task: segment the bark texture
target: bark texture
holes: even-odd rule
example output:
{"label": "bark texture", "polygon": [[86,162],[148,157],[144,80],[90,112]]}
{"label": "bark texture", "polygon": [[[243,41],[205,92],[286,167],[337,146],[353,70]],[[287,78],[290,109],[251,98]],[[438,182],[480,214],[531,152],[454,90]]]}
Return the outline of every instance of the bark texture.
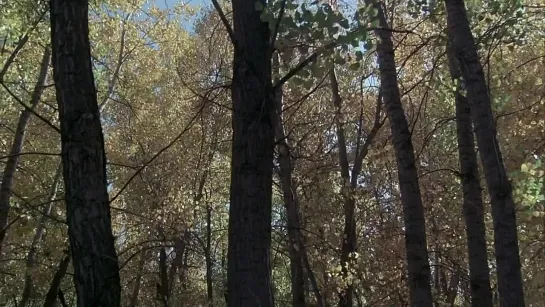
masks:
{"label": "bark texture", "polygon": [[48,45],[44,51],[40,67],[38,79],[32,94],[30,104],[30,110],[26,109],[21,112],[15,132],[15,134],[7,161],[2,176],[2,180],[0,188],[0,255],[1,255],[3,244],[7,231],[8,225],[11,195],[15,174],[19,162],[19,158],[22,151],[26,132],[26,128],[29,122],[32,111],[40,101],[47,77],[48,68],[51,58],[51,51]]}
{"label": "bark texture", "polygon": [[[473,130],[471,120],[470,107],[467,98],[458,91],[455,91],[455,100],[458,150],[463,194],[463,214],[465,219],[470,278],[471,302],[472,307],[489,307],[493,306],[488,265],[488,260],[486,242],[486,233],[484,219],[484,210],[482,198],[482,191],[475,148]],[[449,68],[452,79],[461,81],[461,73],[459,64],[452,44],[447,45],[447,55]]]}
{"label": "bark texture", "polygon": [[525,306],[519,253],[515,207],[512,194],[512,187],[507,175],[497,137],[493,112],[483,69],[478,55],[477,48],[470,28],[465,5],[463,0],[446,0],[448,36],[455,51],[455,55],[459,62],[465,85],[480,156],[491,202],[494,228],[494,244],[496,256],[498,284],[500,299],[500,306]]}
{"label": "bark texture", "polygon": [[[269,307],[273,305],[271,289],[270,248],[271,236],[272,175],[275,125],[274,116],[274,107],[272,91],[270,34],[268,24],[260,20],[260,12],[255,9],[255,0],[232,0],[234,52],[232,91],[233,115],[232,121],[233,135],[230,198],[228,262],[228,307],[241,307],[254,306]],[[266,7],[266,1],[260,0],[262,5]]]}
{"label": "bark texture", "polygon": [[411,135],[407,119],[402,106],[397,77],[394,49],[392,39],[392,32],[387,30],[389,26],[381,4],[373,4],[378,11],[378,16],[380,29],[374,30],[379,39],[377,48],[381,87],[381,91],[392,134],[392,140],[397,163],[399,184],[404,215],[405,235],[405,243],[407,259],[410,302],[411,307],[433,307],[433,302],[430,283],[430,268],[428,255],[424,209],[422,203]]}
{"label": "bark texture", "polygon": [[119,268],[112,231],[110,210],[107,190],[106,161],[103,136],[91,63],[88,21],[88,0],[52,0],[50,5],[51,28],[54,76],[61,128],[62,156],[68,230],[74,269],[74,282],[76,290],[78,307],[120,307],[120,287]]}

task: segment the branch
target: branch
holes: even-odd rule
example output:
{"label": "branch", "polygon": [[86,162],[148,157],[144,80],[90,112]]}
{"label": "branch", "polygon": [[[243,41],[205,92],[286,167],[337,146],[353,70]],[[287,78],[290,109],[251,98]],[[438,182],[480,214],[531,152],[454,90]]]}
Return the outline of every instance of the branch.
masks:
{"label": "branch", "polygon": [[35,116],[37,117],[53,129],[60,134],[61,132],[59,128],[58,128],[54,125],[48,120],[41,115],[36,112],[31,108],[28,106],[18,97],[2,82],[0,80],[0,83],[5,90],[26,110],[31,113]]}
{"label": "branch", "polygon": [[276,41],[278,34],[278,30],[285,11],[286,4],[287,0],[282,0],[281,6],[280,10],[279,15],[276,22],[275,27],[273,34],[271,38],[271,42],[270,44],[272,48],[273,51],[274,49],[274,45]]}
{"label": "branch", "polygon": [[327,51],[337,46],[337,41],[333,41],[317,49],[316,51],[306,58],[295,67],[291,70],[283,77],[275,83],[273,87],[273,91],[281,87],[290,79],[309,64],[318,58],[322,54]]}
{"label": "branch", "polygon": [[212,0],[212,3],[217,12],[225,27],[228,34],[233,45],[236,45],[236,41],[235,36],[233,30],[226,17],[226,16],[223,11],[217,0]]}
{"label": "branch", "polygon": [[133,13],[129,13],[123,21],[122,24],[122,31],[121,36],[120,47],[118,55],[118,58],[114,72],[110,81],[108,85],[108,90],[106,95],[103,99],[99,105],[99,110],[101,113],[108,102],[109,102],[110,98],[114,91],[121,68],[121,67],[124,62],[124,54],[126,34],[126,23],[131,17]]}
{"label": "branch", "polygon": [[203,103],[199,111],[191,118],[189,122],[183,130],[171,141],[164,147],[160,150],[149,160],[145,163],[131,176],[114,196],[110,199],[110,203],[114,202],[128,186],[132,180],[133,180],[148,166],[164,152],[170,148],[173,145],[190,129],[200,113],[203,109],[206,104]]}
{"label": "branch", "polygon": [[2,70],[0,72],[0,82],[3,82],[3,79],[9,68],[14,61],[16,57],[21,50],[27,42],[29,38],[31,33],[36,29],[38,25],[46,14],[47,10],[44,10],[38,19],[24,36],[18,41],[16,46],[15,48],[8,58],[3,66]]}

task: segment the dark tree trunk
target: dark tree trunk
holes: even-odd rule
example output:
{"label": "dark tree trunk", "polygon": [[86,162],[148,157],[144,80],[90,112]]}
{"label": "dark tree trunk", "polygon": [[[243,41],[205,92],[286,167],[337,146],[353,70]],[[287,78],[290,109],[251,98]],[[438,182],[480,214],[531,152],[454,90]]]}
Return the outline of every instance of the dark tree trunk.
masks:
{"label": "dark tree trunk", "polygon": [[131,295],[129,301],[128,307],[137,307],[138,305],[138,299],[142,282],[143,272],[147,253],[143,252],[142,252],[140,256],[140,259],[138,265],[138,270],[134,283],[134,287],[131,293]]}
{"label": "dark tree trunk", "polygon": [[[275,126],[271,76],[271,50],[268,24],[260,20],[260,12],[255,9],[255,0],[232,0],[234,41],[234,55],[232,89],[233,117],[232,121],[233,133],[230,198],[228,264],[228,306],[233,307],[243,307],[254,306],[269,307],[273,305],[271,289],[270,248],[271,241],[272,177]],[[266,1],[260,0],[261,5],[266,6]]]}
{"label": "dark tree trunk", "polygon": [[88,32],[88,0],[51,0],[50,7],[54,76],[61,128],[62,156],[68,230],[74,269],[74,280],[79,307],[113,307],[120,306],[120,285],[119,268],[112,231],[110,210],[107,190],[106,163],[104,148],[104,141],[97,102],[97,95],[92,70]]}
{"label": "dark tree trunk", "polygon": [[401,194],[401,202],[403,207],[405,231],[405,241],[408,270],[408,281],[411,305],[413,307],[433,307],[433,302],[430,283],[430,267],[428,257],[424,209],[422,203],[411,135],[402,104],[398,85],[394,51],[391,31],[385,30],[389,28],[384,11],[380,3],[374,5],[378,12],[379,24],[381,28],[375,31],[379,39],[377,47],[381,86],[381,91],[392,133],[392,140],[397,162],[399,183]]}
{"label": "dark tree trunk", "polygon": [[[21,112],[18,122],[13,141],[3,174],[0,189],[0,254],[1,256],[4,240],[7,232],[10,206],[11,192],[13,185],[14,177],[19,161],[19,157],[22,150],[26,132],[26,128],[30,119],[31,111],[26,109]],[[42,94],[47,76],[48,68],[51,58],[51,52],[49,46],[47,46],[44,51],[40,67],[39,75],[31,97],[30,105],[30,109],[34,109],[39,102]]]}
{"label": "dark tree trunk", "polygon": [[57,296],[59,295],[60,287],[62,281],[65,275],[69,265],[70,261],[70,256],[66,256],[60,263],[57,271],[54,276],[47,294],[45,299],[43,307],[54,307],[56,302]]}
{"label": "dark tree trunk", "polygon": [[[462,181],[463,199],[463,213],[465,221],[470,275],[471,301],[473,307],[481,306],[484,307],[489,307],[493,306],[489,272],[486,239],[486,232],[484,218],[484,211],[478,166],[471,120],[470,107],[466,97],[457,90],[455,96],[457,135],[460,169],[460,173]],[[459,64],[454,50],[452,44],[448,44],[447,49],[447,54],[450,73],[453,80],[461,81],[461,73]]]}
{"label": "dark tree trunk", "polygon": [[480,62],[473,36],[469,24],[465,7],[463,0],[446,0],[448,34],[459,62],[467,92],[467,97],[471,110],[471,115],[476,135],[478,148],[491,201],[494,230],[494,242],[496,257],[498,280],[498,286],[501,306],[525,306],[519,253],[515,207],[512,194],[512,188],[506,172],[497,137],[494,117],[492,112],[491,103],[482,66]]}

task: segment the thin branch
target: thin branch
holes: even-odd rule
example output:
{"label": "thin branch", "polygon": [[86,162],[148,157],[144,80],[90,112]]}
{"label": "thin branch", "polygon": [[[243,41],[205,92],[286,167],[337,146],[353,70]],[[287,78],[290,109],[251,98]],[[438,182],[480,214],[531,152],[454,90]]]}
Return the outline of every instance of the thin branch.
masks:
{"label": "thin branch", "polygon": [[36,112],[31,108],[28,106],[18,97],[2,82],[0,80],[0,83],[5,90],[26,110],[33,114],[33,115],[37,117],[53,129],[60,134],[60,129],[58,128],[54,125],[48,120],[41,115]]}
{"label": "thin branch", "polygon": [[0,72],[0,82],[4,82],[4,77],[12,63],[13,63],[18,54],[27,42],[32,32],[36,29],[38,25],[46,14],[47,10],[44,10],[38,19],[24,36],[18,41],[16,46],[15,48],[8,58],[3,66],[2,70]]}
{"label": "thin branch", "polygon": [[235,47],[236,41],[235,37],[234,32],[222,9],[217,0],[212,0],[212,3],[218,14],[224,25],[232,43]]}
{"label": "thin branch", "polygon": [[118,57],[115,69],[111,79],[108,85],[108,90],[105,96],[99,105],[99,110],[101,113],[109,101],[111,96],[113,93],[120,73],[121,67],[124,62],[125,57],[124,55],[126,35],[126,23],[131,17],[133,13],[129,13],[123,21],[122,26],[121,38],[119,50]]}
{"label": "thin branch", "polygon": [[206,104],[203,103],[199,111],[191,118],[189,122],[183,130],[171,141],[164,147],[160,150],[149,160],[145,163],[131,176],[114,196],[110,199],[110,203],[114,202],[128,186],[132,180],[133,180],[148,166],[155,160],[164,152],[174,145],[191,127]]}
{"label": "thin branch", "polygon": [[337,46],[337,41],[333,41],[319,48],[313,53],[302,61],[295,67],[292,69],[283,77],[274,84],[273,91],[281,87],[290,79],[309,64],[317,59],[320,55],[329,50]]}
{"label": "thin branch", "polygon": [[272,55],[272,50],[274,50],[274,45],[276,41],[278,34],[279,27],[284,14],[287,0],[282,0],[281,5],[281,6],[278,18],[277,18],[273,34],[271,38],[271,42],[270,45],[272,49],[271,52]]}
{"label": "thin branch", "polygon": [[11,157],[18,156],[32,155],[51,156],[60,156],[60,153],[56,153],[38,152],[25,152],[23,153],[13,154],[2,156],[0,156],[0,160],[7,159]]}

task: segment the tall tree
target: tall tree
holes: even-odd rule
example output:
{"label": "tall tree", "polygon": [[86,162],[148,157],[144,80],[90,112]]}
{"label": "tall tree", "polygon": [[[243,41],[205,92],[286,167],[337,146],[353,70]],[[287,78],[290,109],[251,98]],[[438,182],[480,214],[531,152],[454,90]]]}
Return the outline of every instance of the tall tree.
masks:
{"label": "tall tree", "polygon": [[26,133],[26,129],[31,117],[32,111],[40,101],[41,97],[47,77],[48,68],[51,58],[51,51],[48,45],[44,51],[40,67],[38,79],[33,91],[30,103],[30,107],[24,109],[20,115],[9,155],[2,176],[2,180],[0,188],[0,255],[9,223],[8,222],[11,196],[15,173],[18,167],[20,155],[22,151]]}
{"label": "tall tree", "polygon": [[512,192],[512,187],[507,175],[497,137],[496,126],[486,80],[469,23],[464,0],[446,0],[448,36],[456,52],[456,56],[459,61],[470,107],[480,156],[491,201],[494,230],[494,244],[496,256],[499,294],[501,306],[524,306],[524,298],[519,253],[515,207]]}
{"label": "tall tree", "polygon": [[[486,240],[486,233],[484,217],[484,211],[478,166],[471,120],[470,107],[467,99],[460,91],[460,87],[454,92],[455,100],[457,135],[458,149],[463,196],[463,211],[466,227],[467,245],[470,276],[471,303],[473,307],[482,306],[493,306],[488,263]],[[447,55],[449,68],[452,79],[457,82],[461,81],[461,74],[459,65],[453,45],[448,43],[447,50]]]}
{"label": "tall tree", "polygon": [[67,210],[66,217],[74,270],[74,281],[77,295],[78,307],[94,306],[120,306],[120,284],[119,269],[112,231],[110,210],[107,190],[106,161],[103,136],[91,63],[88,18],[88,0],[52,0],[50,4],[51,34],[54,75],[61,130],[63,172]]}
{"label": "tall tree", "polygon": [[[271,290],[270,254],[271,234],[273,156],[275,131],[274,106],[272,91],[270,31],[268,24],[260,19],[260,12],[255,9],[255,0],[232,0],[233,30],[231,36],[234,46],[233,76],[231,85],[233,110],[232,119],[233,138],[232,149],[228,247],[228,305],[232,307],[260,306],[267,307],[274,305]],[[266,0],[259,0],[262,6],[266,6]]]}
{"label": "tall tree", "polygon": [[376,9],[380,28],[374,31],[378,37],[377,51],[382,95],[392,134],[392,140],[397,164],[399,185],[401,193],[401,201],[403,209],[405,230],[405,244],[408,268],[408,282],[410,293],[410,304],[414,307],[433,307],[433,302],[430,283],[430,270],[426,237],[425,216],[421,196],[413,146],[408,123],[403,109],[397,77],[394,48],[392,40],[392,33],[389,26],[381,3],[374,3],[366,1]]}

